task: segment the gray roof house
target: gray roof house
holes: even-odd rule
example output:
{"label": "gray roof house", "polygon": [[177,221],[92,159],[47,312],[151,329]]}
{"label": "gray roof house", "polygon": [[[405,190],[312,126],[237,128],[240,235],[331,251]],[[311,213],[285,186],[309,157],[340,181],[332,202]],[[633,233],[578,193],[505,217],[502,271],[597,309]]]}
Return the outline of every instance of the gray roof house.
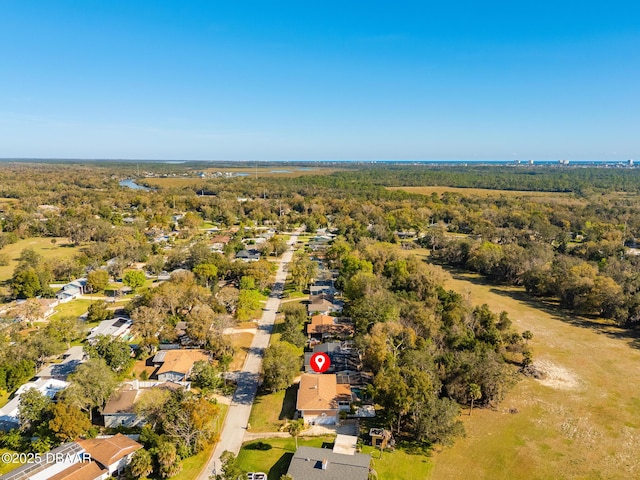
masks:
{"label": "gray roof house", "polygon": [[235,259],[238,259],[242,260],[246,262],[258,261],[259,260],[261,255],[259,251],[255,250],[240,250],[236,255]]}
{"label": "gray roof house", "polygon": [[368,480],[369,468],[371,459],[370,455],[356,453],[352,455],[347,454],[335,453],[331,450],[322,448],[304,447],[299,447],[293,457],[290,464],[287,474],[296,480]]}
{"label": "gray roof house", "polygon": [[85,289],[87,285],[87,278],[79,278],[65,285],[56,293],[56,297],[60,303],[64,303],[74,299],[85,293]]}

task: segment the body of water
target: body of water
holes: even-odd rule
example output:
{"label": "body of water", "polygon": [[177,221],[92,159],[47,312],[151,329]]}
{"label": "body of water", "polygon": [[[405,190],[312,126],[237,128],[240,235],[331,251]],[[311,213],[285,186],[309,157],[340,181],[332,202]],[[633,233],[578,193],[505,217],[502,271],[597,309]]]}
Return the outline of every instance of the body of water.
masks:
{"label": "body of water", "polygon": [[133,179],[127,179],[125,180],[121,180],[119,183],[120,186],[127,187],[132,189],[149,191],[151,189],[145,186],[136,184]]}

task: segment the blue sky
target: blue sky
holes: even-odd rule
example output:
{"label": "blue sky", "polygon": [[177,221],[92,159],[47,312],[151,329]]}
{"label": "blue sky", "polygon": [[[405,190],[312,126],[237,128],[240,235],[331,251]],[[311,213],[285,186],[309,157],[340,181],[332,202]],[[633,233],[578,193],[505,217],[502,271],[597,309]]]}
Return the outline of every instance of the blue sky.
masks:
{"label": "blue sky", "polygon": [[341,160],[418,159],[466,160],[555,159],[585,160],[640,159],[640,5],[636,2],[512,1],[387,2],[365,1],[134,1],[0,0],[0,157],[252,160]]}

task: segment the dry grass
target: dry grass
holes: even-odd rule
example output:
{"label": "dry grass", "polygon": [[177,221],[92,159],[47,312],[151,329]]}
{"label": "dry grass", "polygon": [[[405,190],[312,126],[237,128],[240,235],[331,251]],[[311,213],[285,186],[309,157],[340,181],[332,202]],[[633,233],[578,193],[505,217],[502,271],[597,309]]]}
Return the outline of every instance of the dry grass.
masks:
{"label": "dry grass", "polygon": [[550,374],[545,380],[523,379],[507,396],[497,411],[475,409],[472,417],[463,416],[468,437],[457,441],[453,448],[441,450],[434,456],[435,466],[431,479],[459,478],[465,472],[473,472],[473,479],[626,479],[640,477],[640,458],[637,454],[640,443],[640,393],[637,387],[640,383],[640,341],[628,332],[609,325],[565,314],[553,305],[529,300],[520,288],[489,285],[477,276],[469,274],[455,274],[448,287],[469,297],[474,304],[486,303],[495,311],[506,310],[518,331],[530,330],[535,334],[531,343],[536,363]]}
{"label": "dry grass", "polygon": [[550,203],[561,203],[566,204],[573,203],[578,204],[582,202],[571,193],[559,192],[546,192],[528,191],[487,189],[479,188],[468,188],[437,186],[402,186],[400,187],[386,187],[390,190],[402,190],[411,193],[426,195],[430,195],[434,193],[440,195],[446,192],[457,193],[464,196],[474,196],[483,198],[504,196],[511,197],[519,197],[531,201],[536,201]]}
{"label": "dry grass", "polygon": [[235,333],[228,336],[233,346],[236,347],[236,352],[232,361],[229,367],[230,372],[242,369],[245,360],[248,353],[254,337],[253,333],[244,332],[242,333]]}

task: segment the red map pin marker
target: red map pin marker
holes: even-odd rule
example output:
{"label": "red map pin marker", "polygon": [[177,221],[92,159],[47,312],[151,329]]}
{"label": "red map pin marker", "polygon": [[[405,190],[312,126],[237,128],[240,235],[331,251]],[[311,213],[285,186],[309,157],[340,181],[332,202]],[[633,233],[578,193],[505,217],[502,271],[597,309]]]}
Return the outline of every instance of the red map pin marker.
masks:
{"label": "red map pin marker", "polygon": [[310,360],[310,365],[313,370],[318,373],[323,373],[329,369],[330,365],[330,360],[329,356],[325,353],[318,352],[318,353],[313,354]]}

